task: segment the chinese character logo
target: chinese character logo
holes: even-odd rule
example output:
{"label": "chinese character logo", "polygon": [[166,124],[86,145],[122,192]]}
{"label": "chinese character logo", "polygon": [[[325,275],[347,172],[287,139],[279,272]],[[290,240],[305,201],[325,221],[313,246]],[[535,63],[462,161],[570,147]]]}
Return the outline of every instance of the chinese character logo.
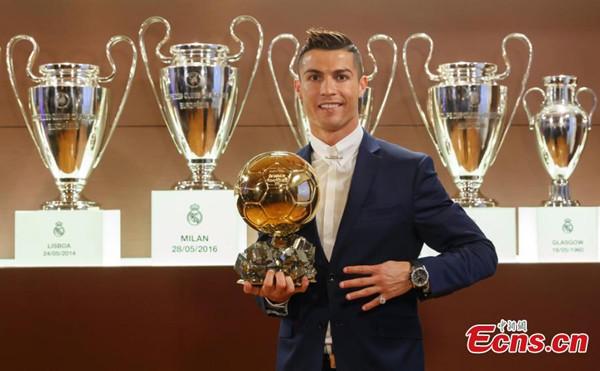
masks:
{"label": "chinese character logo", "polygon": [[567,234],[569,234],[573,232],[574,228],[569,218],[566,218],[562,227],[562,231]]}
{"label": "chinese character logo", "polygon": [[53,234],[57,237],[61,237],[65,234],[65,230],[62,222],[59,221],[55,223],[55,226],[53,230]]}
{"label": "chinese character logo", "polygon": [[196,204],[192,204],[190,207],[190,211],[187,215],[187,220],[189,224],[193,226],[197,226],[200,225],[203,219],[203,215],[200,211],[200,206]]}

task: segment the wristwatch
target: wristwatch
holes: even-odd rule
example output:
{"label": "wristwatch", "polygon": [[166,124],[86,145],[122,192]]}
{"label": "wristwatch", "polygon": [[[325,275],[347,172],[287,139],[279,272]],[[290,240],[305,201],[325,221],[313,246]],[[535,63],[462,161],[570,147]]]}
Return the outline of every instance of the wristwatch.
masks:
{"label": "wristwatch", "polygon": [[411,283],[412,281],[413,288],[428,291],[429,283],[429,274],[424,266],[419,260],[415,260],[410,262],[411,264],[410,277]]}

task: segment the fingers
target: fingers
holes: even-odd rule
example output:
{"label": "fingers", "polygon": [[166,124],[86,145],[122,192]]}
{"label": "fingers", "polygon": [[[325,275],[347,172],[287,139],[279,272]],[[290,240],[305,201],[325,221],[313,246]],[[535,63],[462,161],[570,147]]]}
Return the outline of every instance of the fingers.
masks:
{"label": "fingers", "polygon": [[372,309],[380,305],[381,305],[379,301],[379,296],[376,297],[376,298],[368,302],[367,304],[363,305],[361,309],[364,311],[367,311]]}
{"label": "fingers", "polygon": [[347,280],[340,282],[340,288],[362,287],[373,285],[375,283],[375,279],[371,276],[371,277],[356,278],[356,279]]}
{"label": "fingers", "polygon": [[255,295],[259,295],[260,291],[260,288],[258,287],[253,286],[250,282],[246,281],[244,281],[243,285],[243,289],[244,293],[249,294]]}
{"label": "fingers", "polygon": [[346,299],[349,300],[354,300],[356,299],[374,295],[375,294],[379,293],[379,288],[372,286],[363,289],[346,294]]}
{"label": "fingers", "polygon": [[301,286],[296,288],[295,291],[295,293],[301,293],[306,292],[307,289],[309,285],[309,281],[307,277],[305,275],[303,278],[302,276],[302,281]]}
{"label": "fingers", "polygon": [[378,268],[378,265],[371,266],[367,265],[363,265],[361,266],[348,266],[343,269],[343,272],[347,274],[371,274],[375,272]]}

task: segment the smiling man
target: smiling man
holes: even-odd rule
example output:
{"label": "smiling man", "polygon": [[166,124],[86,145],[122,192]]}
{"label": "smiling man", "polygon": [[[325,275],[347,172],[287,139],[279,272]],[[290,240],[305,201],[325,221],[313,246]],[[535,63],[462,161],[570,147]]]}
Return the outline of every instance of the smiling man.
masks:
{"label": "smiling man", "polygon": [[[451,201],[437,178],[431,158],[372,137],[359,126],[358,101],[367,85],[359,52],[352,42],[342,33],[311,28],[298,60],[299,79],[294,85],[311,125],[311,141],[297,153],[313,165],[320,185],[322,201],[315,219],[297,233],[316,245],[317,282],[309,285],[306,278],[301,287],[294,287],[291,278],[269,270],[263,287],[253,287],[246,281],[243,292],[259,296],[259,302],[267,314],[282,317],[276,369],[305,371],[338,369],[344,371],[424,370],[424,360],[421,325],[418,316],[417,301],[448,294],[493,274],[497,266],[497,257],[493,245],[459,206]],[[418,259],[423,243],[440,252],[439,256]]]}

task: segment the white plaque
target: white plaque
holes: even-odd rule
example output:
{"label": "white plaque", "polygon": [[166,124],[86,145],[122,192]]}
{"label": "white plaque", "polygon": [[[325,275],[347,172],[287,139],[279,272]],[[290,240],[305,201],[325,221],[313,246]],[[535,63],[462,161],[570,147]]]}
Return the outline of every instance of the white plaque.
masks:
{"label": "white plaque", "polygon": [[[503,208],[495,207],[493,208],[464,208],[465,211],[474,221],[490,241],[494,244],[498,258],[500,263],[514,262],[516,258],[517,242],[515,208]],[[419,257],[434,256],[440,255],[438,252],[425,245]]]}
{"label": "white plaque", "polygon": [[592,207],[561,207],[549,208],[537,208],[537,227],[538,261],[543,262],[589,262],[598,260],[598,208]]}
{"label": "white plaque", "polygon": [[234,195],[232,190],[212,190],[208,191],[152,191],[152,261],[154,265],[230,266],[234,265],[237,255],[246,248],[246,226],[236,209]]}
{"label": "white plaque", "polygon": [[15,211],[15,266],[115,266],[120,264],[120,210],[55,211],[37,210],[39,211]]}

